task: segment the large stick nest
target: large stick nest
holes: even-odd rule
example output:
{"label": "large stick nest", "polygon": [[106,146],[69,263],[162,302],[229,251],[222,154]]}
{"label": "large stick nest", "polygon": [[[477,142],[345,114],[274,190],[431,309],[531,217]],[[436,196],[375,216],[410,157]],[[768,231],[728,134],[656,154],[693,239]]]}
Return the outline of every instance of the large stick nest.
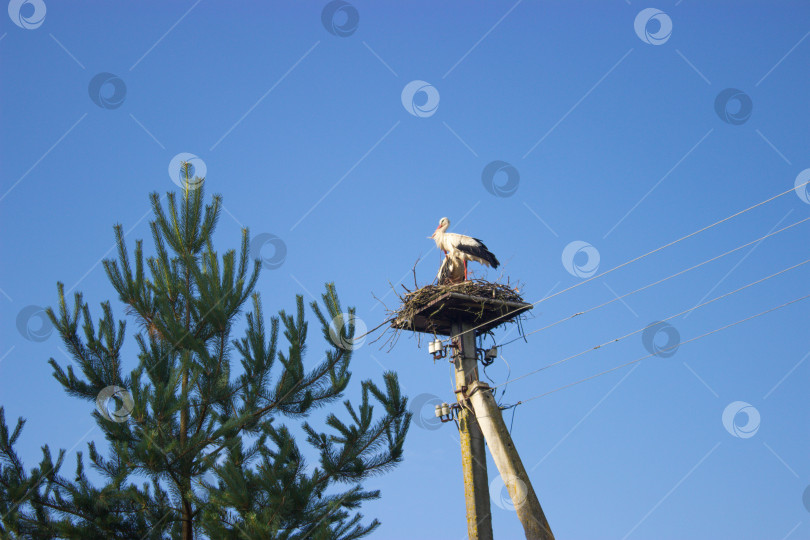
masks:
{"label": "large stick nest", "polygon": [[[390,338],[392,348],[395,343],[401,331],[407,329],[411,320],[427,306],[448,293],[452,292],[483,299],[490,299],[503,302],[526,303],[520,293],[520,287],[509,283],[495,283],[480,279],[473,279],[458,283],[443,285],[428,284],[412,291],[400,284],[404,292],[394,289],[400,303],[394,310],[387,307],[387,319],[391,324],[389,328],[394,331]],[[483,322],[483,314],[475,312],[477,308],[471,308],[470,313]],[[423,314],[430,318],[442,309],[441,304],[436,304],[434,313]],[[511,322],[520,323],[521,316],[504,319],[504,323]]]}
{"label": "large stick nest", "polygon": [[497,300],[523,303],[524,301],[517,288],[503,284],[490,282],[480,279],[476,279],[448,285],[427,285],[413,291],[409,291],[400,296],[401,306],[391,313],[395,320],[412,320],[414,315],[435,300],[448,292],[454,292],[471,296]]}

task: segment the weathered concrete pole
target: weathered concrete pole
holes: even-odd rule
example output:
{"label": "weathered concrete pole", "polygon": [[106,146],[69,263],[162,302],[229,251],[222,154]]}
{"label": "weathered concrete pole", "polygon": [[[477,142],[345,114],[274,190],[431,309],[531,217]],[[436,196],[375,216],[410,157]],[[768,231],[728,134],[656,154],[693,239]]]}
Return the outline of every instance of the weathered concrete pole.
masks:
{"label": "weathered concrete pole", "polygon": [[463,394],[471,384],[478,382],[477,359],[475,348],[475,336],[470,323],[462,322],[454,322],[451,327],[451,337],[454,344],[461,344],[454,351],[455,381],[459,403],[462,407],[458,418],[465,492],[468,533],[470,540],[493,540],[487,470],[485,441],[475,416],[469,409]]}
{"label": "weathered concrete pole", "polygon": [[483,434],[491,454],[510,495],[518,517],[524,528],[526,538],[532,540],[554,540],[554,537],[529,478],[502,417],[501,411],[496,402],[488,385],[478,380],[467,386],[467,395],[471,401],[477,423]]}

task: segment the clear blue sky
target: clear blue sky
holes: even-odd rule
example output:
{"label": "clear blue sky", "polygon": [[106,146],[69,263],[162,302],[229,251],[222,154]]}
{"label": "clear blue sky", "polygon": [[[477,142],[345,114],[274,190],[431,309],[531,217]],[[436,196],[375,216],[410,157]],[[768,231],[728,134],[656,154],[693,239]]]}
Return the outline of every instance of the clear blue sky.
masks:
{"label": "clear blue sky", "polygon": [[[579,283],[598,252],[601,272],[788,189],[810,164],[810,102],[807,98],[810,8],[806,2],[542,2],[388,2],[356,0],[336,11],[328,32],[321,15],[327,2],[46,2],[44,20],[32,3],[0,25],[0,251],[0,400],[9,419],[29,418],[18,448],[30,467],[38,460],[42,443],[72,452],[100,439],[86,403],[67,397],[51,376],[48,357],[68,363],[57,336],[37,339],[38,318],[17,320],[28,307],[54,305],[58,280],[83,293],[93,307],[114,295],[99,263],[113,247],[112,224],[122,222],[130,241],[148,237],[148,193],[174,190],[167,167],[180,152],[198,155],[207,168],[206,190],[223,194],[225,208],[215,240],[220,251],[238,245],[240,227],[279,238],[285,258],[269,244],[260,253],[277,265],[263,272],[258,285],[268,314],[293,305],[295,294],[318,295],[326,281],[335,281],[345,304],[353,304],[368,328],[383,322],[386,313],[372,295],[395,307],[388,283],[411,285],[414,261],[420,285],[431,281],[441,260],[428,237],[442,216],[452,219],[452,230],[482,238],[503,263],[503,273],[472,266],[477,277],[518,280],[528,302]],[[679,347],[674,355],[649,359],[516,407],[512,434],[556,536],[561,539],[810,538],[810,474],[807,387],[810,371],[807,300]],[[643,327],[805,260],[808,228],[805,223],[686,274],[501,349],[514,377]],[[464,538],[466,530],[457,433],[453,424],[412,426],[402,466],[368,485],[382,490],[382,499],[363,508],[383,522],[377,538]],[[808,195],[789,194],[643,260],[541,303],[523,325],[527,332],[614,298],[809,216]],[[684,341],[809,293],[807,264],[669,322]],[[433,363],[423,343],[404,335],[392,350],[366,342],[355,355],[354,382],[396,369],[407,394],[453,400],[447,363]],[[513,404],[648,354],[640,333],[509,385],[501,403]],[[519,538],[523,530],[496,490],[492,508],[497,538]],[[487,191],[481,173],[494,160],[511,165],[495,176]],[[586,249],[563,265],[563,250],[573,241],[587,242]],[[506,362],[500,360],[487,371],[496,384],[507,380]],[[735,416],[724,427],[723,411],[738,400],[751,406]],[[320,359],[317,331],[312,334],[310,362]],[[414,80],[423,91],[403,100],[402,91]],[[495,333],[498,341],[518,335],[507,327]],[[715,102],[730,87],[736,97]]]}

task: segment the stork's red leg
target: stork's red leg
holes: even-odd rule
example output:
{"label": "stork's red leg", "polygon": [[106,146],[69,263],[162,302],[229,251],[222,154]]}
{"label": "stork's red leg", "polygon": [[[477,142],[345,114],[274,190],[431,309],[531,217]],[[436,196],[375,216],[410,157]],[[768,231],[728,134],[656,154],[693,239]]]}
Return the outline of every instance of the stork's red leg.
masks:
{"label": "stork's red leg", "polygon": [[464,278],[465,282],[468,278],[467,277],[467,260],[465,259],[463,260],[464,270]]}

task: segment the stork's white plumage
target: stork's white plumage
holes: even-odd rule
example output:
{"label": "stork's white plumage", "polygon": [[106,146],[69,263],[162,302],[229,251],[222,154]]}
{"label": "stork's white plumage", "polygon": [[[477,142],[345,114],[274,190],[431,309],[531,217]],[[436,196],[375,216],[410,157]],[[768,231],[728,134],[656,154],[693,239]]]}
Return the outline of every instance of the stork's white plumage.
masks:
{"label": "stork's white plumage", "polygon": [[[500,264],[497,259],[479,239],[455,233],[446,233],[450,223],[449,218],[443,217],[431,238],[435,241],[438,248],[445,252],[447,258],[443,264],[452,264],[453,261],[447,259],[462,260],[464,269],[464,279],[467,280],[467,261],[474,261],[496,269]],[[440,269],[440,284],[442,271]]]}
{"label": "stork's white plumage", "polygon": [[463,282],[466,278],[465,273],[465,265],[463,260],[447,253],[443,260],[437,275],[437,281],[439,285],[449,285]]}

